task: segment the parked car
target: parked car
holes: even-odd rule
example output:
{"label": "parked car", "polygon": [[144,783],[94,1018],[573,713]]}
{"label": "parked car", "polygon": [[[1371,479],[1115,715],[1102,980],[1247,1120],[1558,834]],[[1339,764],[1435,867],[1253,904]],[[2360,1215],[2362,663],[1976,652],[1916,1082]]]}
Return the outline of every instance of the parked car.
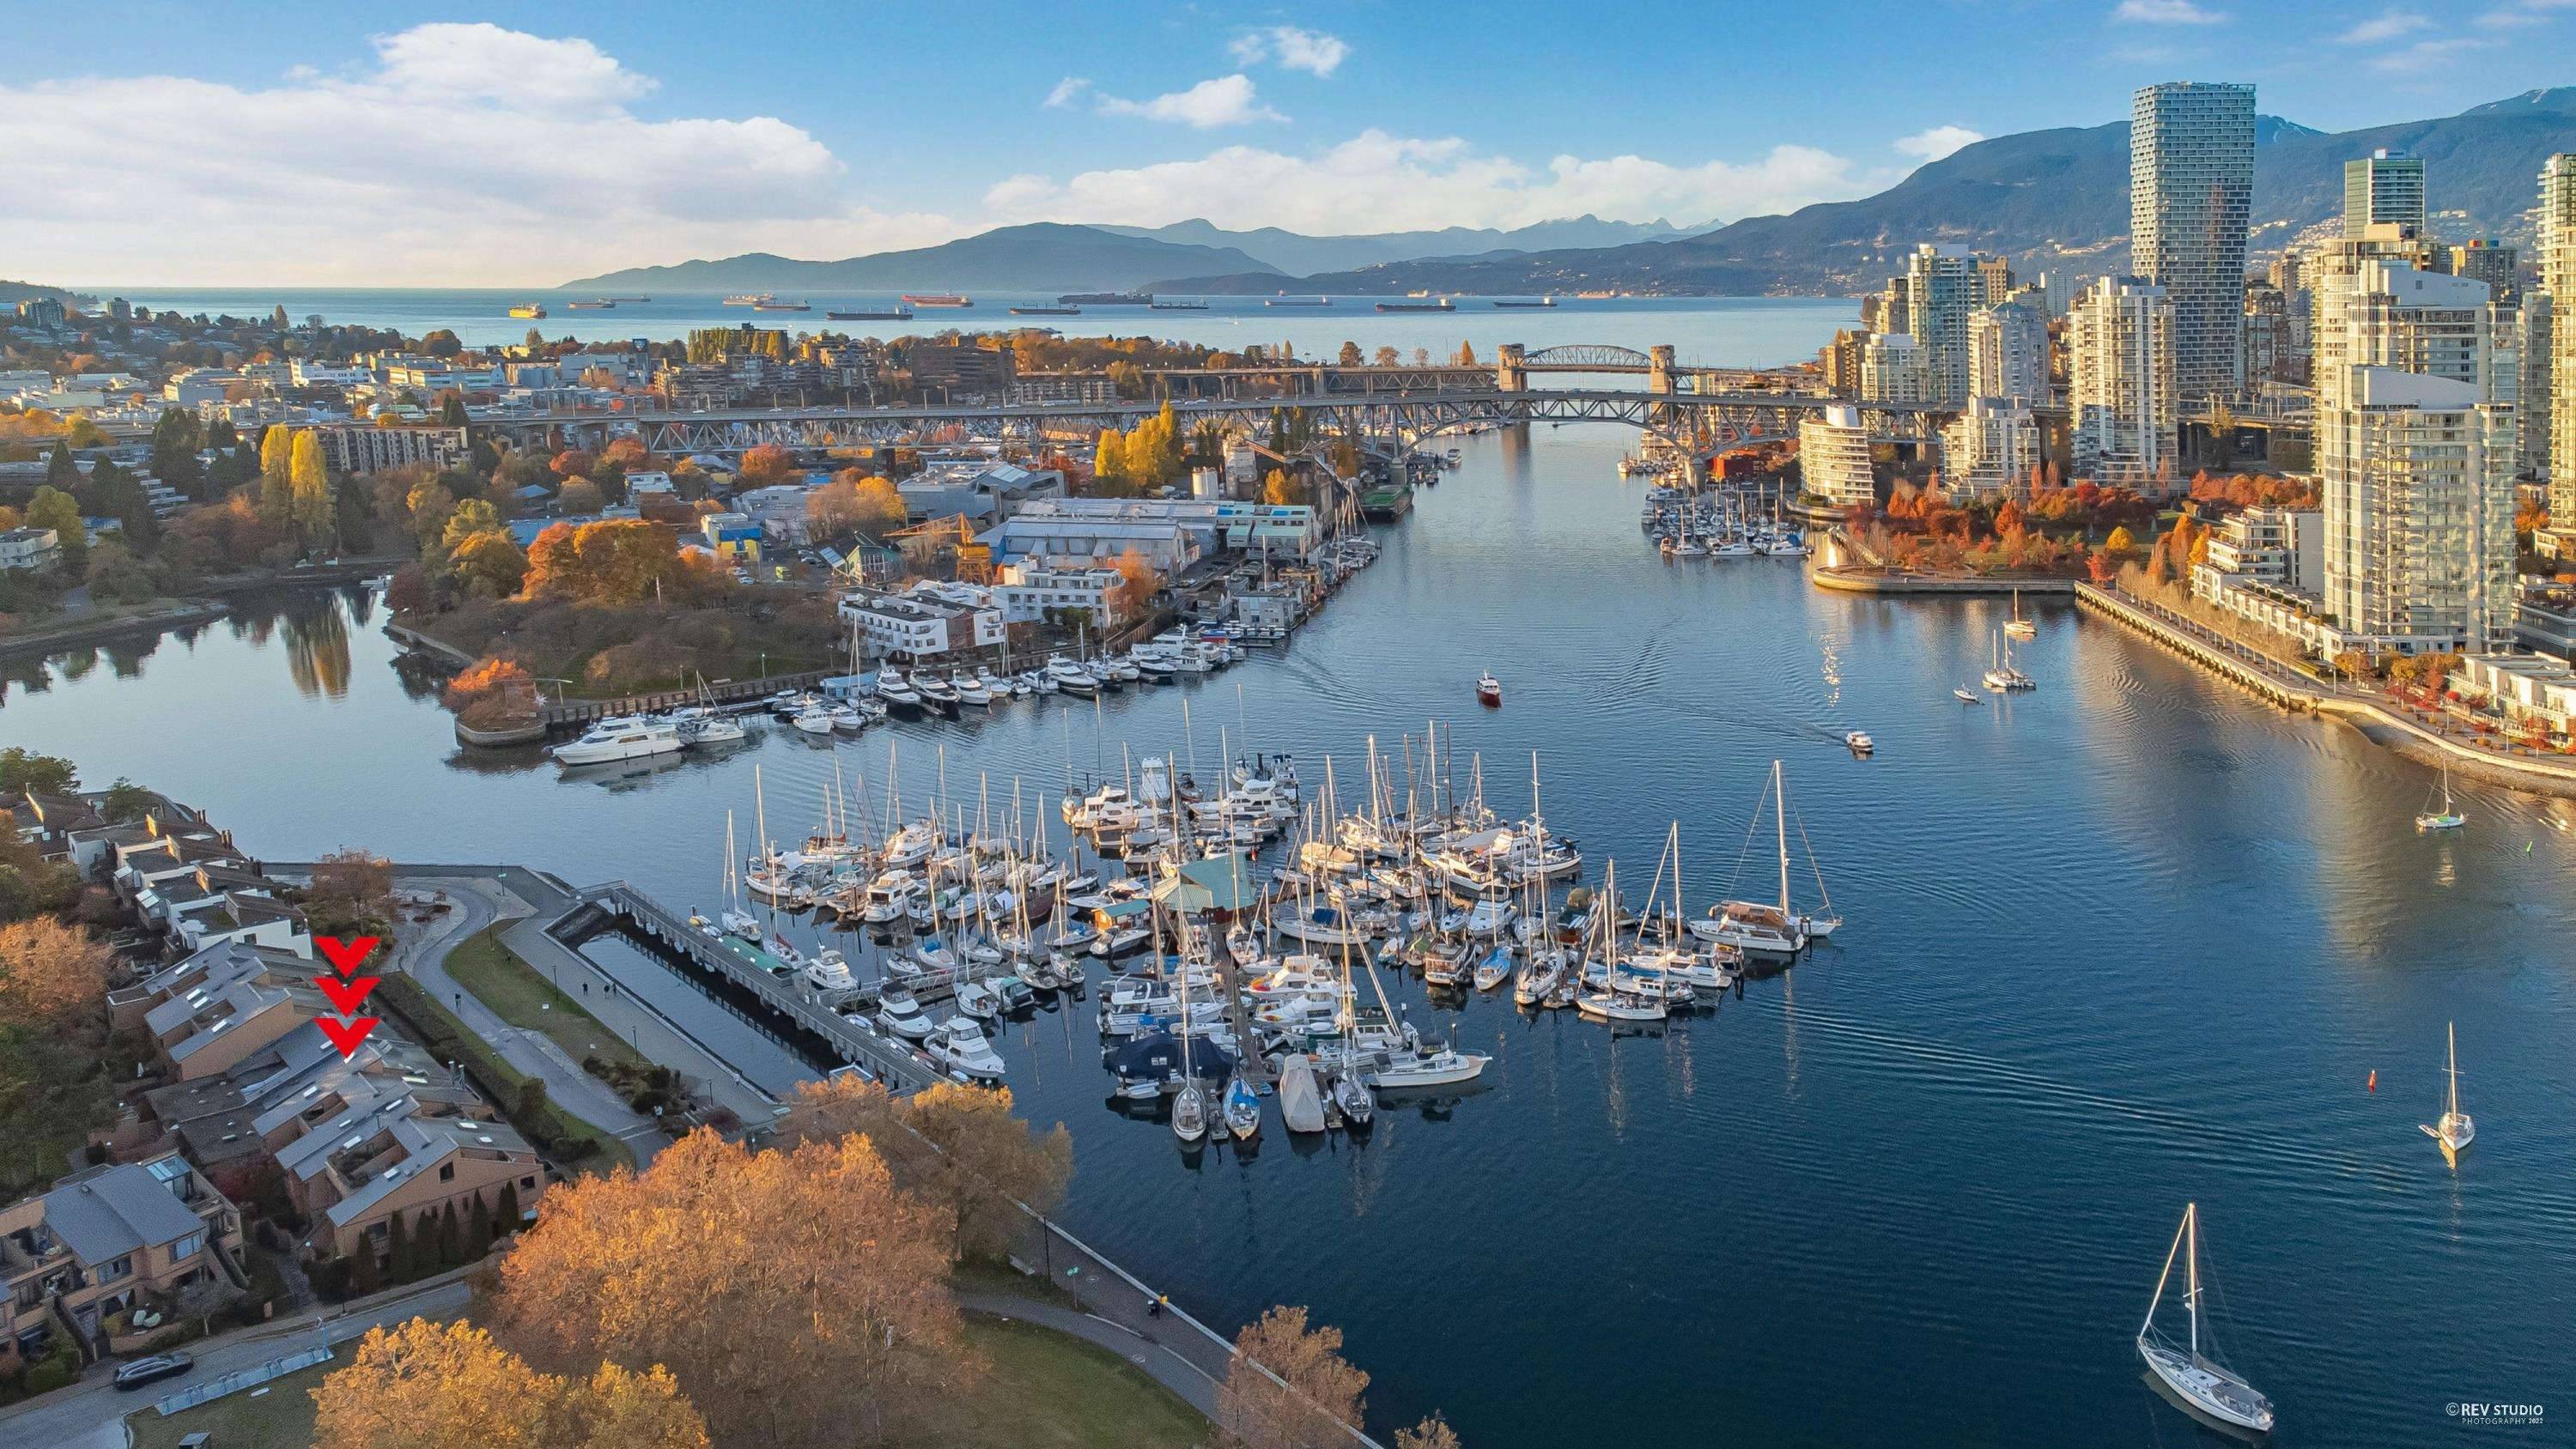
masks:
{"label": "parked car", "polygon": [[131,1390],[159,1380],[186,1373],[194,1367],[193,1357],[183,1354],[152,1355],[130,1361],[116,1369],[113,1376],[114,1387],[119,1390]]}

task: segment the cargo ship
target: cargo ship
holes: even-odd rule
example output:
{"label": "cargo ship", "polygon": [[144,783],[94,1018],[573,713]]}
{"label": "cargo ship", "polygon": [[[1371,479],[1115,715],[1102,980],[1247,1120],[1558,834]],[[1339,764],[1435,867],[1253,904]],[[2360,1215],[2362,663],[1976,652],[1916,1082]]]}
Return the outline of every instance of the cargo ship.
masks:
{"label": "cargo ship", "polygon": [[624,296],[603,299],[613,303],[641,304],[650,303],[653,299],[649,296]]}
{"label": "cargo ship", "polygon": [[910,320],[915,314],[908,308],[899,307],[891,309],[827,310],[826,317],[832,320]]}
{"label": "cargo ship", "polygon": [[1016,316],[1081,316],[1081,307],[1067,305],[1053,306],[1034,305],[1036,306],[1011,306],[1007,308],[1008,314]]}
{"label": "cargo ship", "polygon": [[1454,312],[1456,308],[1449,299],[1443,298],[1434,301],[1416,302],[1411,301],[1399,302],[1381,301],[1375,304],[1375,311],[1386,313]]}
{"label": "cargo ship", "polygon": [[1150,303],[1151,310],[1209,310],[1209,304],[1204,301],[1162,301],[1158,300]]}
{"label": "cargo ship", "polygon": [[1329,307],[1333,305],[1329,297],[1281,297],[1264,299],[1264,306],[1273,308],[1294,307]]}
{"label": "cargo ship", "polygon": [[1127,293],[1103,292],[1061,295],[1057,300],[1060,305],[1073,306],[1089,305],[1106,306],[1151,306],[1155,304],[1151,293]]}
{"label": "cargo ship", "polygon": [[583,301],[571,301],[566,304],[569,310],[605,310],[614,309],[617,305],[617,300],[603,298]]}
{"label": "cargo ship", "polygon": [[1518,300],[1504,299],[1494,301],[1493,306],[1500,309],[1524,309],[1553,308],[1558,305],[1552,295],[1532,300],[1522,299]]}
{"label": "cargo ship", "polygon": [[753,310],[758,311],[783,312],[805,312],[811,310],[811,303],[804,301],[781,301],[773,299],[760,301],[753,303]]}
{"label": "cargo ship", "polygon": [[755,294],[738,294],[723,298],[722,305],[752,307],[775,300],[774,294],[764,292]]}
{"label": "cargo ship", "polygon": [[968,296],[957,294],[905,294],[900,299],[905,304],[913,307],[952,308],[971,308],[974,304]]}
{"label": "cargo ship", "polygon": [[513,318],[534,319],[542,319],[548,316],[546,308],[540,303],[528,303],[511,306],[508,311],[508,315]]}

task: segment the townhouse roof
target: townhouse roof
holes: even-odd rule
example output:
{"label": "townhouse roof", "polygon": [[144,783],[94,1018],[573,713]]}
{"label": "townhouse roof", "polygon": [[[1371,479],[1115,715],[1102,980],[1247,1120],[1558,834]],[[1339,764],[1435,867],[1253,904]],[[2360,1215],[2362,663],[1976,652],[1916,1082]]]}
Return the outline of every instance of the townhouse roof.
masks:
{"label": "townhouse roof", "polygon": [[85,1264],[100,1264],[146,1248],[168,1244],[204,1230],[201,1220],[175,1194],[163,1177],[171,1163],[184,1173],[187,1165],[172,1156],[147,1164],[116,1164],[75,1175],[44,1195],[45,1221],[51,1232]]}

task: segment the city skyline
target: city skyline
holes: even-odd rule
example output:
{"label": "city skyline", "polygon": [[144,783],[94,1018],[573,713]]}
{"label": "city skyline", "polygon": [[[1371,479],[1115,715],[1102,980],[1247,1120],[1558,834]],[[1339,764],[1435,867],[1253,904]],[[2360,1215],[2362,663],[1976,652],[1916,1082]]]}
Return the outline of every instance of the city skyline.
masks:
{"label": "city skyline", "polygon": [[[72,56],[41,79],[0,86],[0,137],[58,204],[23,228],[0,271],[83,285],[329,284],[389,276],[414,285],[523,285],[630,264],[763,250],[821,259],[926,244],[1030,219],[1156,224],[1192,217],[1323,234],[1461,225],[1507,227],[1578,214],[1695,225],[1875,194],[1921,164],[1983,137],[2112,121],[2134,87],[2183,77],[2257,84],[2268,113],[2327,130],[2449,112],[2552,81],[2549,39],[2572,23],[2565,6],[2510,0],[2444,22],[2396,9],[2375,17],[2310,5],[2249,10],[2172,0],[2080,7],[1943,8],[1958,61],[2004,67],[2044,46],[2078,56],[2071,84],[2052,90],[1902,91],[1875,83],[1901,42],[1876,4],[1727,19],[1731,45],[1770,61],[1742,78],[1693,52],[1577,36],[1561,47],[1526,43],[1548,16],[1525,7],[1427,38],[1352,6],[1299,15],[1150,13],[1124,30],[1030,13],[1005,23],[1039,43],[974,54],[933,12],[903,8],[857,20],[762,15],[714,28],[667,14],[565,17],[534,12],[402,26],[327,11],[302,16],[293,55],[254,45],[212,18],[173,12],[109,54],[82,46],[66,18],[30,17],[28,52]],[[908,77],[952,59],[972,61],[970,102],[934,105]],[[1665,6],[1629,5],[1604,32],[1623,37],[1698,22]],[[192,210],[186,233],[151,225],[130,203],[147,192]],[[1473,75],[1472,105],[1421,81]],[[850,57],[895,59],[859,81],[837,68]]]}

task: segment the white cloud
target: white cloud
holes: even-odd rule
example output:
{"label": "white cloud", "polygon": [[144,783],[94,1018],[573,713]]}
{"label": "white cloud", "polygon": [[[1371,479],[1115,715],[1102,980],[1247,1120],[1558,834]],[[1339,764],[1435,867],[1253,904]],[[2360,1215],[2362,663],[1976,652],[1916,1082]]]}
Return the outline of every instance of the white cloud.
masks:
{"label": "white cloud", "polygon": [[1035,174],[1016,176],[989,189],[984,203],[999,221],[1061,220],[1155,225],[1202,215],[1230,228],[1274,225],[1317,234],[1469,225],[1509,227],[1588,212],[1613,219],[1646,220],[1659,216],[1740,217],[1868,194],[1894,178],[1809,146],[1779,146],[1758,160],[1680,166],[1631,155],[1592,159],[1560,155],[1538,170],[1501,155],[1479,152],[1460,138],[1406,138],[1371,130],[1319,153],[1296,155],[1249,146],[1226,147],[1199,159],[1084,172],[1059,183]]}
{"label": "white cloud", "polygon": [[2166,25],[2206,25],[2222,23],[2228,18],[2225,14],[2204,9],[2192,0],[2122,0],[2113,13],[2114,20],[2136,23]]}
{"label": "white cloud", "polygon": [[1203,81],[1183,91],[1164,94],[1143,103],[1106,95],[1100,98],[1099,110],[1107,115],[1139,117],[1205,129],[1263,121],[1285,121],[1287,117],[1258,102],[1255,84],[1245,75],[1239,73]]}
{"label": "white cloud", "polygon": [[2494,47],[2502,42],[2494,39],[2474,37],[2453,37],[2424,40],[2370,59],[2367,63],[2371,69],[2387,74],[2412,74],[2431,70],[2454,63],[2465,54]]}
{"label": "white cloud", "polygon": [[1045,107],[1058,108],[1068,106],[1080,97],[1091,85],[1087,78],[1066,75],[1051,89],[1044,102]]}
{"label": "white cloud", "polygon": [[1899,139],[1892,143],[1895,150],[1928,162],[1941,159],[1966,146],[1985,139],[1981,133],[1959,125],[1943,125],[1931,128],[1917,134]]}
{"label": "white cloud", "polygon": [[1350,53],[1350,45],[1335,35],[1283,25],[1243,33],[1229,44],[1229,51],[1238,64],[1251,65],[1273,58],[1283,68],[1307,71],[1319,77],[1329,77]]}
{"label": "white cloud", "polygon": [[2576,7],[2576,0],[2521,0],[2517,3],[2486,12],[2474,23],[2486,29],[2526,28],[2548,23],[2552,12]]}
{"label": "white cloud", "polygon": [[2339,43],[2359,45],[2375,44],[2428,28],[2432,22],[2421,14],[2389,10],[2375,18],[2361,22],[2337,37]]}
{"label": "white cloud", "polygon": [[373,62],[333,76],[300,71],[260,90],[170,76],[0,82],[0,155],[9,156],[13,185],[48,201],[11,217],[9,269],[75,283],[541,284],[637,262],[766,250],[826,257],[941,240],[962,230],[948,217],[878,213],[851,197],[843,164],[814,136],[776,117],[641,119],[625,107],[655,86],[582,39],[551,39],[484,25],[432,25],[375,38]]}

